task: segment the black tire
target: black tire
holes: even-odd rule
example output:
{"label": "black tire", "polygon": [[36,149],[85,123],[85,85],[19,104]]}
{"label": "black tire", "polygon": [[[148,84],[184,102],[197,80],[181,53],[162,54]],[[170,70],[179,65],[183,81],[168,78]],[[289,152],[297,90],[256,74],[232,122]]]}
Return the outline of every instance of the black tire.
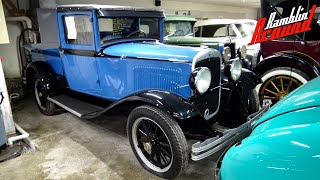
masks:
{"label": "black tire", "polygon": [[49,97],[50,92],[48,92],[49,90],[44,87],[46,87],[40,77],[36,76],[35,75],[33,82],[33,92],[35,99],[37,105],[40,112],[45,115],[50,116],[54,114],[56,110],[56,105],[53,103],[47,100],[48,95]]}
{"label": "black tire", "polygon": [[259,109],[260,103],[258,94],[254,88],[252,91],[251,89],[251,92],[249,96],[249,100],[248,113],[251,114],[257,112]]}
{"label": "black tire", "polygon": [[[269,99],[273,102],[271,103],[274,104],[284,97],[286,95],[294,90],[300,86],[308,82],[308,81],[312,79],[305,73],[299,70],[294,68],[284,67],[278,67],[280,68],[275,68],[268,71],[261,76],[262,82],[262,84],[258,85],[256,88],[256,92],[258,92],[259,100],[260,98],[260,102],[262,105],[264,99]],[[270,90],[274,93],[269,92],[269,95],[266,91],[266,89]],[[272,85],[275,84],[276,88]],[[291,84],[290,81],[294,81]],[[281,90],[284,89],[285,91]],[[271,82],[272,80],[273,84]],[[282,81],[282,86],[281,84]]]}
{"label": "black tire", "polygon": [[[145,105],[136,108],[130,113],[127,124],[127,131],[131,147],[136,157],[144,169],[145,169],[157,176],[167,179],[171,179],[180,175],[180,173],[184,171],[188,163],[188,146],[184,134],[176,121],[171,116],[157,108]],[[160,159],[160,164],[156,164]],[[162,158],[165,158],[167,162]],[[162,167],[162,161],[164,165]]]}

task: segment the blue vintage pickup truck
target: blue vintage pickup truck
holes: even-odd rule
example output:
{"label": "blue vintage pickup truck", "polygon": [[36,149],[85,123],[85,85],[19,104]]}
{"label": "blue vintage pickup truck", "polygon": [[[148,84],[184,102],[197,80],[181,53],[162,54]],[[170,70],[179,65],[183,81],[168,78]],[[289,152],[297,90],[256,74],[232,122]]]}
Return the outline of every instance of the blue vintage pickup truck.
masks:
{"label": "blue vintage pickup truck", "polygon": [[[173,178],[179,175],[187,165],[189,156],[187,139],[197,139],[198,143],[193,144],[191,156],[193,160],[200,160],[217,152],[248,132],[253,121],[247,122],[247,116],[259,110],[259,102],[254,88],[260,82],[260,78],[250,71],[242,68],[240,60],[236,59],[222,62],[220,53],[214,49],[206,48],[182,47],[163,44],[164,14],[159,10],[141,8],[98,5],[66,5],[58,7],[56,12],[60,45],[59,48],[38,45],[30,50],[31,61],[26,70],[28,84],[33,88],[36,101],[40,111],[46,115],[54,115],[57,107],[63,108],[81,118],[90,119],[100,116],[111,110],[119,108],[128,115],[127,127],[129,140],[133,151],[138,160],[145,169],[158,176],[165,178]],[[267,108],[262,108],[262,113]],[[217,126],[226,128],[214,128]]]}

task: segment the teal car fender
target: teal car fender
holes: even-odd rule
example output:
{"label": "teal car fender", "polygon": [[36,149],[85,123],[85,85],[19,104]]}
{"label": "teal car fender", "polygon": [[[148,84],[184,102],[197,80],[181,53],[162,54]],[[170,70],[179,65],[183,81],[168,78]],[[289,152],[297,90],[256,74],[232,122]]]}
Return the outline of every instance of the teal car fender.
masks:
{"label": "teal car fender", "polygon": [[320,101],[319,94],[317,89],[320,79],[317,78],[296,90],[271,108],[264,116],[259,119],[253,128],[253,132],[249,137],[234,145],[229,149],[223,158],[220,170],[220,176],[221,180],[274,180],[287,179],[294,180],[309,179],[307,180],[319,179],[320,155]]}

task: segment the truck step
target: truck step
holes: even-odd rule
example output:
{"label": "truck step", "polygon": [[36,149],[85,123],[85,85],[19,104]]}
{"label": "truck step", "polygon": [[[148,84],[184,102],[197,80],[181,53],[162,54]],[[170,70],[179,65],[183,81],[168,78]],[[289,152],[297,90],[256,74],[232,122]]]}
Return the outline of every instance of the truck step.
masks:
{"label": "truck step", "polygon": [[59,96],[49,97],[48,96],[48,100],[59,106],[64,109],[81,118],[85,115],[90,114],[92,114],[103,110],[103,108],[86,102],[80,100],[66,95],[57,95]]}

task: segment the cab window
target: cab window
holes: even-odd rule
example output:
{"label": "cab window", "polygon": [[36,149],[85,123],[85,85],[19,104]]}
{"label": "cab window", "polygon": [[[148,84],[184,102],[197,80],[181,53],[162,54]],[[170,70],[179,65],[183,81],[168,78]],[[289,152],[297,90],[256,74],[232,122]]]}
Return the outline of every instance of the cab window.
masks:
{"label": "cab window", "polygon": [[92,45],[93,43],[92,24],[90,20],[90,16],[88,15],[74,15],[70,16],[64,16],[64,27],[66,43],[68,44],[87,45]]}

